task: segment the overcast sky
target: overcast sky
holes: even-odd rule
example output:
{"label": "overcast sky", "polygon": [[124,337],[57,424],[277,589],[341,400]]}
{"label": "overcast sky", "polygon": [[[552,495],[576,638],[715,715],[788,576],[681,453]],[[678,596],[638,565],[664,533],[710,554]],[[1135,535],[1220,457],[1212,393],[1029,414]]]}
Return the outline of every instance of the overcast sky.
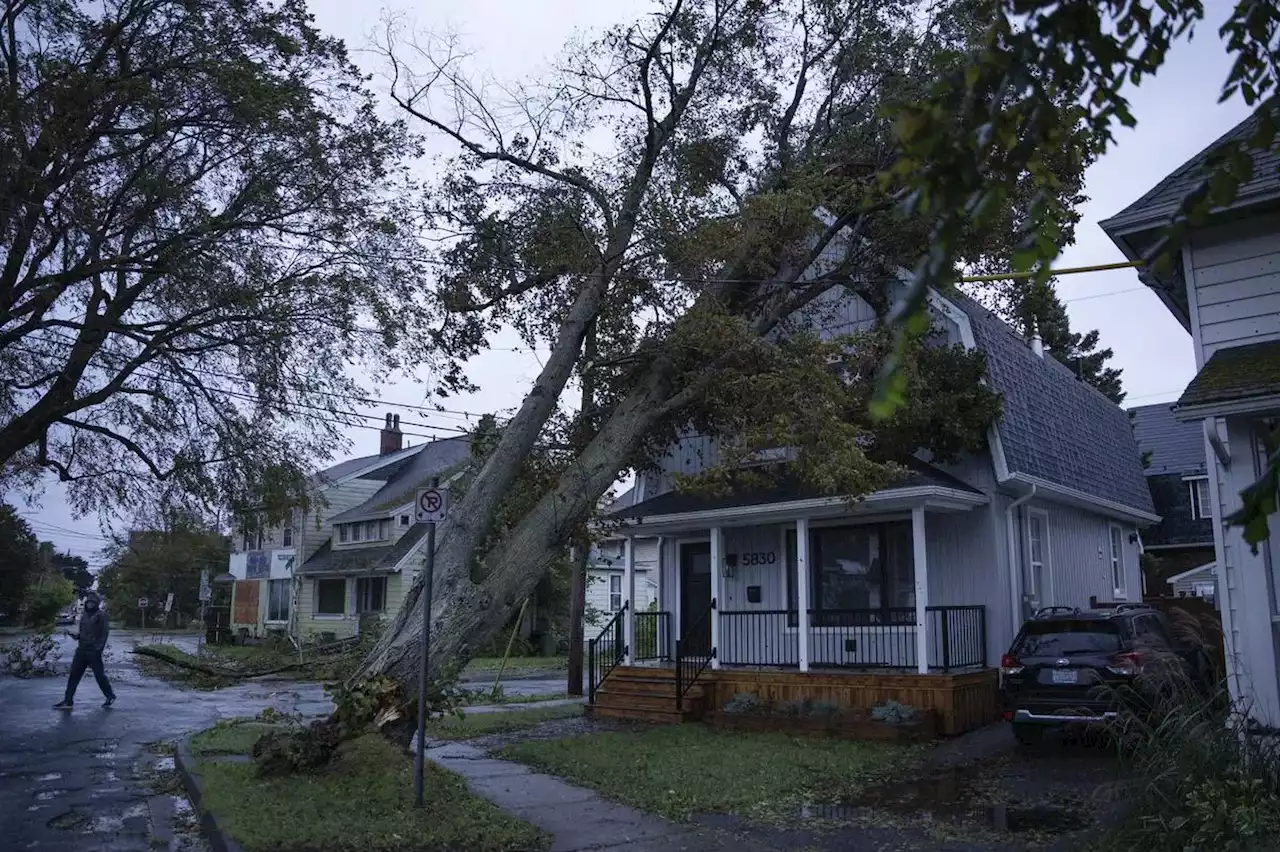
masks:
{"label": "overcast sky", "polygon": [[[1066,248],[1059,266],[1085,266],[1126,260],[1096,225],[1128,204],[1250,112],[1239,99],[1218,106],[1217,96],[1230,64],[1215,30],[1233,4],[1228,0],[1207,0],[1208,22],[1191,44],[1178,44],[1164,70],[1130,94],[1138,128],[1117,131],[1114,147],[1087,172],[1087,202],[1074,246]],[[425,0],[416,4],[397,2],[386,6],[420,27],[456,32],[473,55],[474,65],[500,81],[534,77],[569,36],[631,17],[647,5],[639,0],[468,0]],[[1067,305],[1074,331],[1100,330],[1102,344],[1115,350],[1113,365],[1122,368],[1128,406],[1175,400],[1195,372],[1190,338],[1154,295],[1141,286],[1133,269],[1060,277],[1059,293]],[[494,340],[495,349],[473,360],[469,375],[482,390],[470,398],[451,400],[449,409],[481,413],[514,407],[540,369],[536,354],[521,350],[513,334]],[[52,483],[37,506],[18,505],[41,538],[101,565],[97,551],[104,545],[97,517],[72,518],[56,483]],[[320,28],[347,41],[361,65],[374,72],[377,60],[361,50],[379,27],[383,12],[377,4],[347,0],[310,0]],[[445,438],[472,421],[463,414],[430,414],[399,409],[408,441],[417,444],[432,432]],[[380,390],[377,398],[412,405],[424,403],[423,386],[408,381]],[[377,452],[378,434],[371,419],[371,428],[350,430],[352,456]],[[370,406],[369,414],[380,419],[392,407]]]}

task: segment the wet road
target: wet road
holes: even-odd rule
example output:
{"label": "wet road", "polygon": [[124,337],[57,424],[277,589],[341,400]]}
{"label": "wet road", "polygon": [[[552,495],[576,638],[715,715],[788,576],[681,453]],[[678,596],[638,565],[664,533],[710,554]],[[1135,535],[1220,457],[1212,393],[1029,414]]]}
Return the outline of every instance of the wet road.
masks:
{"label": "wet road", "polygon": [[119,700],[112,709],[100,708],[102,697],[90,673],[81,681],[74,710],[66,713],[50,709],[62,696],[69,653],[63,658],[59,676],[21,679],[0,675],[0,847],[6,850],[56,850],[60,852],[131,852],[145,850],[176,846],[165,838],[168,831],[148,783],[147,773],[166,761],[145,747],[150,743],[172,741],[225,717],[255,714],[269,706],[285,712],[325,713],[331,705],[319,685],[281,681],[249,683],[211,693],[182,690],[140,673],[128,652],[134,641],[151,642],[150,632],[113,631],[104,662]]}

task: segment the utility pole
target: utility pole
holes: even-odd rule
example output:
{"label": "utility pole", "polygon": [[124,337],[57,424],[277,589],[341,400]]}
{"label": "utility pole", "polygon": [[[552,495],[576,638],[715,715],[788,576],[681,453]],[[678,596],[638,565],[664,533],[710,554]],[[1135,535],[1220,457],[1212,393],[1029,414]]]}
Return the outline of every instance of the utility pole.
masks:
{"label": "utility pole", "polygon": [[[584,664],[586,589],[586,573],[590,547],[590,540],[585,523],[578,528],[575,543],[571,551],[571,579],[570,622],[566,694],[572,696],[584,695]],[[590,441],[594,431],[590,419],[594,407],[595,385],[595,362],[598,347],[596,322],[592,321],[584,338],[583,365],[581,371],[581,386],[582,394],[577,432],[574,442],[579,451]]]}

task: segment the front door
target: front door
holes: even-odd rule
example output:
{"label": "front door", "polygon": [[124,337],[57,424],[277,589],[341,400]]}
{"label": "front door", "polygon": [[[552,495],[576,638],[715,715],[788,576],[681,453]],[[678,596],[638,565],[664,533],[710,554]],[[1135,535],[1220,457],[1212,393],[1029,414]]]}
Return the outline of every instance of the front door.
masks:
{"label": "front door", "polygon": [[707,613],[712,597],[711,552],[709,541],[682,544],[680,550],[681,581],[680,586],[681,637],[684,643],[684,652],[691,655],[708,656],[711,651],[711,628],[710,617]]}

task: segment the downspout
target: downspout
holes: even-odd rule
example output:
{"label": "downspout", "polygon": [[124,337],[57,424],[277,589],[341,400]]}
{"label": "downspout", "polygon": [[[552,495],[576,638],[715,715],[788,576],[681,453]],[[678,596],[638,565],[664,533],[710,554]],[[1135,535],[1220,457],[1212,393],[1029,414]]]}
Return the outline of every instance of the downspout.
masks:
{"label": "downspout", "polygon": [[1006,525],[1010,570],[1011,603],[1013,608],[1014,622],[1013,626],[1015,636],[1021,625],[1022,598],[1021,593],[1021,562],[1018,544],[1018,539],[1015,533],[1014,511],[1037,496],[1037,485],[1031,484],[1029,492],[1022,497],[1015,500],[1006,508]]}

